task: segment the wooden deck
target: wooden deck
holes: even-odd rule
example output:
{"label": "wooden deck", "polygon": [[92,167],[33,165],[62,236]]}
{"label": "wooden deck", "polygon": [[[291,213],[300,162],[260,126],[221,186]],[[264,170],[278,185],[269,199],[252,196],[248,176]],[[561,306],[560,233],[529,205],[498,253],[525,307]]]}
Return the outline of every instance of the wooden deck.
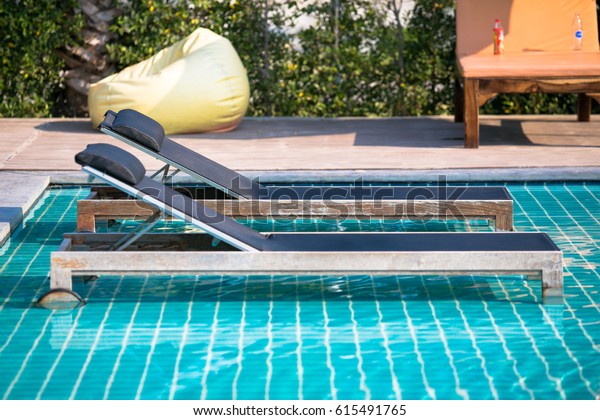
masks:
{"label": "wooden deck", "polygon": [[[479,149],[463,149],[464,125],[452,122],[451,117],[390,118],[380,119],[352,118],[327,119],[307,118],[246,118],[237,130],[228,133],[179,135],[171,136],[186,146],[236,170],[279,171],[358,170],[408,170],[490,168],[600,168],[600,117],[592,115],[592,122],[577,123],[574,116],[541,116],[511,117],[482,116],[481,121],[481,145]],[[162,166],[159,162],[91,128],[89,121],[81,119],[0,119],[0,170],[19,170],[52,171],[79,170],[72,157],[89,143],[102,142],[116,144],[133,152],[152,170]]]}

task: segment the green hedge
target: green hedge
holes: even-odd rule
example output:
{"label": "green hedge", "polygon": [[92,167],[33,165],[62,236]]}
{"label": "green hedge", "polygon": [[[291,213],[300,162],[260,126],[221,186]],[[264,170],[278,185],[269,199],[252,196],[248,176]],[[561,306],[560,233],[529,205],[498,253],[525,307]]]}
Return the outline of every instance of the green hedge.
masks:
{"label": "green hedge", "polygon": [[0,45],[1,66],[0,71],[0,117],[42,117],[54,115],[60,115],[65,91],[61,74],[66,69],[64,61],[54,52],[69,43],[77,42],[82,25],[82,19],[74,13],[77,0],[61,0],[60,2],[48,0],[2,0],[0,4],[0,26],[2,33]]}
{"label": "green hedge", "polygon": [[[114,19],[109,28],[114,38],[105,46],[116,71],[142,60],[187,35],[198,27],[206,27],[228,38],[236,48],[248,71],[251,88],[249,115],[356,116],[435,115],[453,113],[453,96],[455,69],[454,47],[455,43],[453,0],[419,0],[401,30],[390,16],[392,0],[377,2],[370,0],[334,0],[307,5],[303,2],[290,1],[285,3],[244,0],[195,0],[162,1],[154,0],[132,1],[112,0],[112,7],[122,8],[122,14]],[[62,75],[68,67],[57,52],[69,45],[85,45],[82,33],[86,18],[78,9],[78,1],[6,0],[0,3],[0,22],[6,41],[0,45],[3,72],[0,76],[0,117],[60,116],[73,114]],[[483,108],[483,113],[573,113],[575,108],[574,95],[500,95]],[[314,23],[304,28],[294,28],[300,15],[310,17]],[[74,113],[83,117],[85,110],[80,109]],[[108,0],[96,0],[105,6]]]}
{"label": "green hedge", "polygon": [[[265,17],[264,1],[234,0],[229,2],[213,1],[196,2],[180,1],[174,5],[156,1],[133,2],[127,13],[117,19],[111,29],[119,35],[119,43],[109,46],[111,55],[120,69],[139,61],[190,32],[197,26],[206,27],[230,39],[248,70],[252,93],[249,115],[335,116],[406,115],[436,114],[452,112],[452,94],[454,71],[454,22],[452,13],[453,1],[420,0],[407,26],[404,50],[406,66],[402,69],[396,64],[399,47],[398,29],[389,19],[384,3],[365,0],[321,2],[304,6],[288,1],[285,6],[270,3],[267,23]],[[293,35],[285,29],[293,27],[299,15],[311,17],[315,23]],[[440,35],[446,38],[440,42]]]}

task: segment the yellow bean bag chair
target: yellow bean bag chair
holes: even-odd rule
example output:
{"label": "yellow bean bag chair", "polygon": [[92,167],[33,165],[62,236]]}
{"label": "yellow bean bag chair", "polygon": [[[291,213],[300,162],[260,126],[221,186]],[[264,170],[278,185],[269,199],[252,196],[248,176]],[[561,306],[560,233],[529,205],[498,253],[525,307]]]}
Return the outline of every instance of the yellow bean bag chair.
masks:
{"label": "yellow bean bag chair", "polygon": [[93,126],[98,126],[107,110],[117,111],[128,108],[136,110],[160,122],[167,134],[216,131],[225,131],[233,129],[239,124],[247,109],[249,101],[249,85],[246,71],[234,48],[228,40],[206,29],[199,28],[186,38],[163,50],[146,60],[131,66],[90,86],[88,96],[89,111]]}

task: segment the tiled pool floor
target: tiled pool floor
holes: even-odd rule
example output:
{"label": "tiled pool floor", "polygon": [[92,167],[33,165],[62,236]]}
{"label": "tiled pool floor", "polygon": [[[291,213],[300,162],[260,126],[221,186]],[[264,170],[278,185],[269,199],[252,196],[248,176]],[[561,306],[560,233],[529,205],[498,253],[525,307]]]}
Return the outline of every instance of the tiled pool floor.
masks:
{"label": "tiled pool floor", "polygon": [[[49,253],[58,247],[63,233],[75,229],[76,201],[86,195],[87,188],[49,189],[0,251],[0,393],[4,399],[169,399],[264,399],[362,399],[483,398],[520,399],[592,399],[600,395],[600,183],[514,184],[507,185],[515,200],[515,226],[518,231],[547,231],[565,254],[565,307],[545,307],[539,304],[540,282],[527,282],[517,276],[471,276],[446,278],[441,276],[233,277],[208,276],[102,277],[96,282],[76,283],[76,290],[90,302],[85,307],[71,311],[50,311],[34,307],[35,300],[48,289]],[[346,223],[344,229],[428,230],[446,227],[439,223]],[[339,229],[328,224],[280,222],[275,229]],[[469,225],[451,224],[450,229],[487,229],[479,223]]]}

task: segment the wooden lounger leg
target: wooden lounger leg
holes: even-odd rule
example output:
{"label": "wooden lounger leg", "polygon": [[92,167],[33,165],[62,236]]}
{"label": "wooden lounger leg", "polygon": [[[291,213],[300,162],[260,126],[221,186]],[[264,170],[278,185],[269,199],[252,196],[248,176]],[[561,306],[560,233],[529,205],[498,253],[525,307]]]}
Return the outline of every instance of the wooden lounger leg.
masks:
{"label": "wooden lounger leg", "polygon": [[96,232],[95,227],[95,215],[93,214],[82,213],[78,212],[77,219],[77,231],[80,232],[92,232],[92,233]]}
{"label": "wooden lounger leg", "polygon": [[72,290],[72,274],[71,270],[63,265],[59,262],[52,261],[51,269],[50,274],[50,289],[59,289]]}
{"label": "wooden lounger leg", "polygon": [[[53,255],[51,256],[50,279],[50,290],[59,289],[72,290],[72,269],[73,261],[63,258],[57,258]],[[60,252],[71,251],[72,247],[72,243],[71,239],[65,238],[61,243],[57,251]]]}
{"label": "wooden lounger leg", "polygon": [[99,201],[93,199],[97,196],[96,192],[92,192],[86,200],[82,200],[78,201],[77,206],[77,231],[82,232],[95,232],[95,213],[93,208],[95,204]]}
{"label": "wooden lounger leg", "polygon": [[37,302],[38,307],[54,310],[67,309],[73,309],[85,305],[85,301],[75,292],[72,289],[72,274],[71,269],[52,261],[50,276],[50,282],[51,286],[50,290],[39,298]]}
{"label": "wooden lounger leg", "polygon": [[591,98],[584,93],[578,93],[578,103],[577,107],[578,117],[578,121],[583,122],[589,122],[591,117]]}
{"label": "wooden lounger leg", "polygon": [[496,231],[513,231],[514,227],[513,224],[513,212],[512,205],[510,211],[496,214],[495,227]]}
{"label": "wooden lounger leg", "polygon": [[475,79],[464,79],[464,111],[465,133],[465,148],[479,148],[479,102],[478,98],[479,84],[479,80]]}
{"label": "wooden lounger leg", "polygon": [[454,95],[454,106],[455,108],[454,113],[454,117],[455,115],[454,121],[458,123],[460,122],[464,122],[464,91],[459,78],[455,78]]}
{"label": "wooden lounger leg", "polygon": [[560,267],[546,270],[545,268],[542,272],[542,299],[544,305],[563,305],[563,277],[562,266]]}

